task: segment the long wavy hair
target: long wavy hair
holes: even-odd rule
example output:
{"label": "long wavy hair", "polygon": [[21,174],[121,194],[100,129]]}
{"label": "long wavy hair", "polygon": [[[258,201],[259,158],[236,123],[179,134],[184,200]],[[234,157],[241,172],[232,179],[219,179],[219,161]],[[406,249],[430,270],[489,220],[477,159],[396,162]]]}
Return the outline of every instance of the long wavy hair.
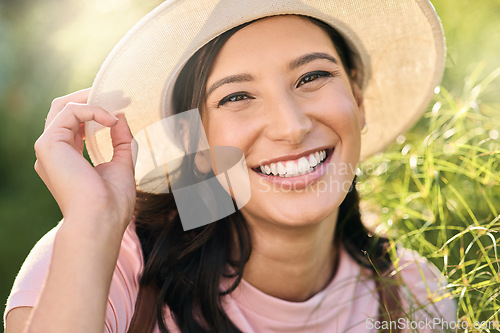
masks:
{"label": "long wavy hair", "polygon": [[[156,313],[157,321],[161,332],[169,332],[165,322],[165,305],[169,308],[172,317],[183,332],[195,333],[204,332],[241,332],[226,314],[221,304],[222,297],[232,292],[241,281],[245,264],[249,259],[252,249],[251,237],[245,220],[239,211],[216,222],[188,231],[183,230],[174,199],[172,194],[152,194],[139,191],[137,195],[136,216],[136,230],[141,243],[145,265],[139,284],[157,290]],[[359,208],[359,200],[354,181],[346,197],[340,206],[334,240],[336,244],[342,244],[351,256],[361,265],[370,269],[383,270],[391,265],[386,249],[387,239],[372,236],[362,223]],[[192,56],[181,71],[174,88],[174,107],[177,112],[203,107],[207,80],[218,52],[229,38],[249,22],[225,32],[208,43]],[[347,73],[353,73],[355,55],[340,34],[330,26],[316,19],[303,17],[321,28],[329,35]],[[220,289],[222,278],[232,278],[230,287],[224,291]],[[362,69],[356,68],[357,74]],[[188,164],[193,165],[192,161],[187,161]]]}

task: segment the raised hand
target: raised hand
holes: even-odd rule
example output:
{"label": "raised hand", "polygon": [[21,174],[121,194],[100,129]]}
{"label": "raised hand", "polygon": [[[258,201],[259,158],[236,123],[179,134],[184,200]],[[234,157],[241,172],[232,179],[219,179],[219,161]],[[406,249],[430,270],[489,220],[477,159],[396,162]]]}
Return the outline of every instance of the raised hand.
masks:
{"label": "raised hand", "polygon": [[[35,144],[36,160],[35,169],[49,189],[56,200],[65,218],[69,216],[95,218],[101,221],[108,220],[112,224],[116,223],[124,230],[131,218],[135,201],[135,186],[131,148],[132,136],[125,119],[121,114],[116,117],[99,107],[86,104],[90,89],[86,89],[55,99],[52,103],[46,122],[44,131]],[[104,126],[110,127],[114,153],[112,160],[94,167],[83,157],[82,153],[84,145],[84,122],[94,120]]]}

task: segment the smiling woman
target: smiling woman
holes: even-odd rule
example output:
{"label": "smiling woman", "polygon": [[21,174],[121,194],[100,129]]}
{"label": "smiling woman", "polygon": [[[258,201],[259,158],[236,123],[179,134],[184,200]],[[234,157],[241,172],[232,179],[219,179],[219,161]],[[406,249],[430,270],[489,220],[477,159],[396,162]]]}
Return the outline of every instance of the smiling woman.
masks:
{"label": "smiling woman", "polygon": [[[327,224],[335,225],[337,209],[348,191],[334,191],[326,195],[317,196],[319,186],[323,183],[329,187],[347,183],[348,190],[353,180],[354,173],[338,174],[329,165],[356,165],[359,158],[361,137],[360,129],[363,125],[363,111],[357,104],[353,91],[359,92],[359,88],[351,88],[350,80],[340,62],[339,57],[327,33],[306,19],[295,16],[283,16],[262,19],[239,30],[224,44],[215,60],[208,82],[209,87],[230,77],[246,77],[243,81],[233,81],[220,85],[206,97],[206,104],[202,111],[208,143],[214,146],[234,145],[244,152],[247,164],[252,170],[249,175],[252,199],[241,211],[249,225],[258,224],[258,221],[269,221],[277,226],[288,225],[305,225],[329,219]],[[270,169],[274,163],[277,175],[264,175],[253,170],[267,165]],[[314,170],[309,171],[309,160],[305,159],[316,152],[321,159]],[[266,191],[269,184],[276,184],[289,191]],[[244,51],[256,49],[264,50],[258,53]],[[299,173],[299,160],[304,171]],[[308,207],[316,207],[312,213]]]}
{"label": "smiling woman", "polygon": [[[340,2],[336,8],[316,1],[264,1],[256,8],[254,2],[205,0],[203,8],[193,1],[171,1],[161,5],[126,36],[105,62],[90,93],[85,90],[54,100],[45,130],[35,145],[38,159],[36,169],[61,207],[65,220],[37,244],[15,283],[6,312],[6,330],[109,332],[368,332],[378,328],[388,331],[411,331],[411,322],[453,321],[456,310],[433,266],[414,253],[400,248],[393,259],[389,254],[389,240],[371,235],[362,224],[355,184],[355,170],[360,159],[380,150],[417,119],[439,79],[443,64],[443,40],[438,18],[428,2],[407,0],[395,7],[382,1],[369,8]],[[215,222],[183,231],[183,212],[174,179],[195,175],[184,186],[192,188],[205,175],[217,177],[216,184],[230,194],[239,210]],[[161,165],[157,155],[151,162],[152,173],[140,174],[151,184],[167,190],[145,192],[138,175],[142,148],[159,155],[151,129],[164,118],[172,119],[197,108],[203,129],[194,120],[163,127],[167,155],[171,137],[181,137],[182,163]],[[245,182],[235,181],[233,168],[224,177],[215,150],[230,145],[243,153]],[[207,168],[200,157],[205,138],[214,156],[213,166]],[[221,209],[212,192],[202,192],[200,198],[211,211]],[[250,199],[242,205],[237,195],[240,184],[249,183]],[[84,136],[95,168],[81,156]],[[369,123],[371,135],[360,134]],[[397,112],[390,129],[384,128]],[[139,192],[134,185],[134,165]],[[148,132],[147,141],[138,138]]]}

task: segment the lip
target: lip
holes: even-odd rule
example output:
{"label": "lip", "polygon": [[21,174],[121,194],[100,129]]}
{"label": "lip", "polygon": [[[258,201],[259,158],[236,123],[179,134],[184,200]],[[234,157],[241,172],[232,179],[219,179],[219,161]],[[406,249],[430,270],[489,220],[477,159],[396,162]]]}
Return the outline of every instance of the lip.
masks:
{"label": "lip", "polygon": [[[324,148],[327,153],[327,157],[323,163],[316,169],[312,172],[307,174],[291,177],[282,177],[270,175],[266,175],[259,172],[253,169],[251,170],[259,176],[263,178],[264,180],[279,186],[283,191],[298,190],[303,189],[309,186],[324,176],[327,171],[329,165],[334,152],[334,148]],[[297,154],[298,158],[305,155],[319,150],[312,150],[304,154],[298,155]],[[289,158],[290,154],[285,158],[292,159],[297,159],[295,158]],[[273,161],[283,161],[283,159],[279,160]]]}
{"label": "lip", "polygon": [[261,166],[284,161],[295,160],[299,159],[299,158],[308,156],[313,153],[323,150],[327,151],[327,155],[332,152],[334,148],[331,146],[327,147],[322,147],[310,149],[306,151],[294,154],[290,154],[267,160],[264,160],[259,164],[251,168],[258,172],[258,168]]}

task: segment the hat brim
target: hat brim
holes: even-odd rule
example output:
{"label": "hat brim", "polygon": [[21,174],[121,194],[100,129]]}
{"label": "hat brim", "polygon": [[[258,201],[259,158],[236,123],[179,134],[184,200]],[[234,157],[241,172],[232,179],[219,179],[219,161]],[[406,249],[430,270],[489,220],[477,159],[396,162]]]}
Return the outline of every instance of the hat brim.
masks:
{"label": "hat brim", "polygon": [[[133,135],[171,114],[171,93],[177,74],[192,54],[213,38],[235,26],[263,17],[287,14],[311,16],[331,25],[339,31],[358,55],[364,72],[363,80],[360,84],[363,92],[366,121],[370,128],[362,137],[361,159],[366,158],[384,149],[419,119],[432,98],[434,89],[440,82],[444,68],[445,46],[443,30],[437,14],[428,0],[371,1],[355,2],[348,0],[342,1],[322,0],[196,0],[165,1],[135,25],[115,47],[105,61],[98,73],[91,90],[89,104],[100,106],[109,111],[123,113],[127,119]],[[88,122],[85,127],[87,148],[92,161],[96,165],[111,160],[112,148],[109,130],[94,122]]]}

